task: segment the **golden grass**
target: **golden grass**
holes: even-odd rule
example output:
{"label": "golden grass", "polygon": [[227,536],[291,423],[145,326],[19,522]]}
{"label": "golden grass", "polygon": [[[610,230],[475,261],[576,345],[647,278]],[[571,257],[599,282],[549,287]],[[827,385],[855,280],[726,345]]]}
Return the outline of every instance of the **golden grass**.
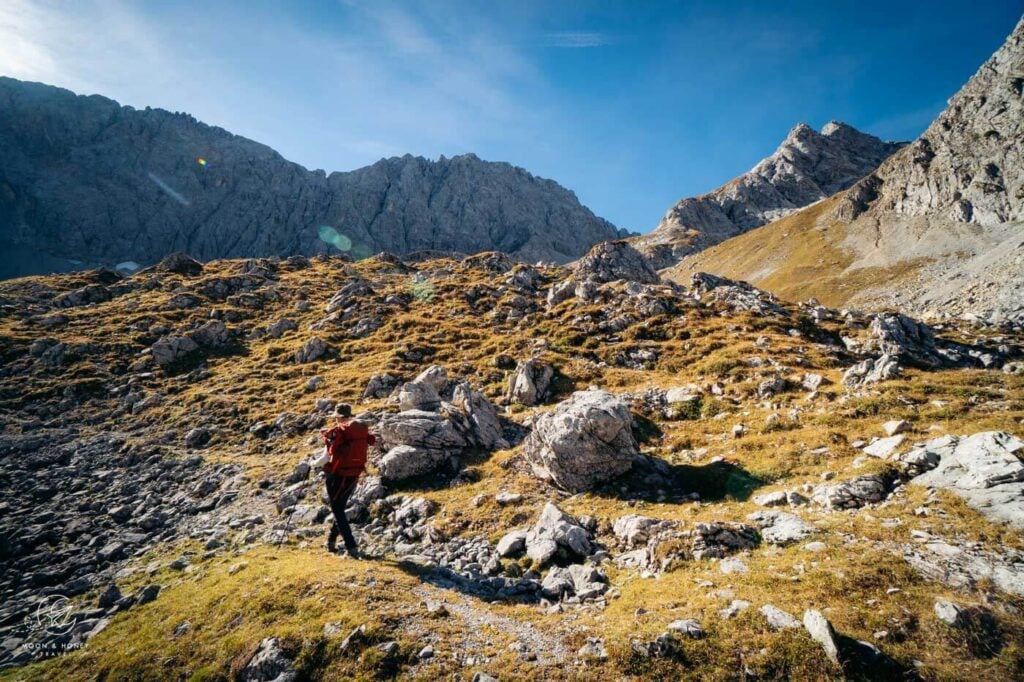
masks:
{"label": "golden grass", "polygon": [[[210,307],[249,316],[228,326],[255,329],[287,316],[300,327],[279,337],[246,341],[243,348],[207,358],[208,379],[158,371],[142,385],[167,397],[163,405],[108,421],[104,393],[62,418],[75,421],[85,434],[118,428],[137,440],[169,430],[181,434],[201,419],[221,429],[204,458],[240,464],[251,480],[279,480],[313,449],[307,433],[261,440],[247,434],[250,424],[288,412],[307,415],[317,397],[330,397],[370,408],[383,408],[384,401],[361,402],[361,391],[372,374],[385,370],[409,379],[429,364],[440,364],[499,400],[508,376],[494,365],[499,354],[522,359],[543,339],[542,357],[560,370],[555,399],[592,384],[623,392],[723,381],[725,396],[704,398],[700,413],[669,420],[655,414],[642,450],[685,469],[702,502],[670,503],[630,500],[617,495],[560,496],[530,475],[517,448],[470,460],[480,480],[454,488],[403,490],[431,498],[441,506],[434,523],[447,534],[481,534],[495,541],[508,529],[530,525],[546,499],[554,499],[569,512],[598,518],[601,541],[612,544],[609,527],[622,514],[639,513],[689,523],[718,520],[742,522],[755,508],[750,495],[820,483],[825,471],[844,479],[888,466],[873,459],[854,469],[859,453],[849,443],[881,434],[884,421],[899,418],[912,422],[911,441],[998,428],[1019,434],[1024,420],[1024,378],[983,371],[913,371],[860,397],[844,398],[835,359],[818,345],[788,334],[799,318],[773,320],[694,307],[677,316],[640,321],[619,334],[590,333],[580,319],[601,309],[569,303],[513,323],[491,314],[514,295],[488,276],[448,260],[424,264],[433,298],[413,299],[406,309],[387,312],[386,325],[364,339],[352,339],[342,327],[311,331],[332,294],[357,272],[383,296],[425,291],[423,281],[372,258],[353,265],[317,260],[310,269],[280,272],[276,299],[253,311],[214,301],[192,311],[163,311],[175,284],[193,281],[170,275],[161,289],[135,292],[95,307],[66,309],[70,325],[51,335],[69,344],[93,344],[58,372],[29,372],[0,386],[0,408],[17,411],[62,394],[70,376],[107,385],[154,337],[128,327],[143,320],[172,328],[208,316]],[[605,611],[547,616],[532,606],[488,605],[427,584],[415,572],[391,562],[349,562],[326,557],[317,547],[290,545],[196,560],[194,573],[137,574],[124,587],[155,581],[167,586],[156,601],[121,615],[81,652],[3,675],[12,679],[229,679],[264,636],[280,636],[310,679],[370,678],[385,665],[375,647],[348,654],[322,635],[324,623],[368,624],[372,642],[399,641],[405,674],[432,680],[485,670],[502,678],[592,679],[605,676],[639,679],[737,679],[745,665],[765,679],[839,678],[805,633],[770,633],[756,608],[769,602],[799,617],[806,608],[822,608],[843,634],[869,641],[879,629],[906,633],[878,644],[904,665],[917,659],[929,679],[1008,679],[1021,675],[1022,616],[997,611],[1007,645],[997,656],[979,657],[932,615],[934,599],[977,600],[922,580],[883,547],[907,541],[915,528],[953,538],[1024,549],[1019,533],[989,522],[952,496],[930,506],[941,515],[913,516],[925,493],[912,488],[885,508],[854,513],[805,512],[829,547],[824,553],[762,548],[745,557],[750,573],[725,576],[712,561],[691,562],[655,581],[608,569],[619,595]],[[534,626],[572,653],[590,636],[603,636],[612,658],[600,668],[577,667],[574,661],[541,670],[507,650],[516,637],[497,621],[474,626],[455,616],[431,619],[419,604],[422,595],[467,601],[478,611]],[[631,653],[630,640],[658,635],[671,619],[700,616],[709,636],[685,643],[679,661],[644,662]],[[746,364],[752,355],[774,358],[795,378],[807,370],[822,374],[828,382],[814,402],[799,390],[774,397],[767,406],[754,393],[765,371]],[[813,272],[814,259],[841,258],[826,249],[834,238],[803,222],[805,212],[765,228],[778,246],[785,230],[807,232],[789,241]],[[15,361],[42,331],[13,315],[0,320],[0,351]],[[336,357],[302,366],[289,362],[296,349],[317,334],[337,351]],[[617,354],[640,345],[658,349],[658,362],[645,372],[614,366]],[[726,622],[717,613],[731,600],[715,593],[725,587],[754,607]],[[820,299],[829,304],[842,298],[832,281],[811,277]],[[415,666],[410,656],[428,641],[439,649],[436,661]],[[43,280],[58,293],[87,283],[83,275]],[[237,261],[207,264],[205,279],[238,273]],[[502,489],[521,492],[523,503],[501,508],[492,497]],[[463,669],[456,654],[488,653],[489,664]],[[195,547],[185,542],[144,559],[163,562]],[[759,266],[753,249],[731,265],[739,271]],[[475,286],[489,290],[475,307],[464,295]],[[191,633],[175,639],[170,633],[185,619],[194,624]],[[22,290],[30,281],[0,285],[0,296]],[[783,415],[785,428],[765,427],[772,412]],[[304,384],[315,375],[326,381],[319,390],[308,392]],[[732,426],[742,423],[749,428],[743,438],[732,438]],[[546,407],[512,411],[518,421]],[[241,560],[249,565],[232,576],[226,569]],[[716,456],[726,459],[728,470],[708,465]],[[769,350],[753,345],[759,335],[769,338]],[[312,303],[307,312],[295,310],[300,297]],[[903,522],[891,528],[881,520],[897,517]],[[420,350],[423,360],[409,360],[409,350]],[[549,282],[563,273],[544,271]]]}
{"label": "golden grass", "polygon": [[801,301],[813,297],[829,307],[840,307],[857,294],[882,282],[895,282],[912,276],[929,260],[922,258],[910,259],[889,267],[866,267],[849,270],[854,256],[840,247],[846,236],[846,224],[830,216],[840,198],[834,197],[690,256],[669,270],[667,277],[685,284],[692,273],[703,271],[751,283],[789,301]]}

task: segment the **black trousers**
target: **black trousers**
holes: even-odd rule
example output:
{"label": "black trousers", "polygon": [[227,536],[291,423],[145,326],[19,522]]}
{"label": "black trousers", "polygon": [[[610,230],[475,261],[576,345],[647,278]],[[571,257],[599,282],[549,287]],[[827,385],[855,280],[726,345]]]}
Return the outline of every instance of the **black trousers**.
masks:
{"label": "black trousers", "polygon": [[331,528],[329,536],[329,543],[333,545],[340,531],[346,548],[350,550],[356,550],[356,543],[345,514],[345,510],[348,498],[355,489],[359,476],[327,474],[326,479],[326,487],[329,501],[335,520]]}

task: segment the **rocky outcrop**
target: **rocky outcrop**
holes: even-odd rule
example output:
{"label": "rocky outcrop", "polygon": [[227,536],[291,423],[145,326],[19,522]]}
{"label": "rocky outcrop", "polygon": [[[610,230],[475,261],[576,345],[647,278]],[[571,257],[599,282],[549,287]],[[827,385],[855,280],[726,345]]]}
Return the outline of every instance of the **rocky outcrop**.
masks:
{"label": "rocky outcrop", "polygon": [[626,241],[610,241],[597,244],[582,258],[574,266],[575,277],[580,281],[591,280],[600,283],[622,280],[643,283],[655,284],[660,282],[659,276],[645,257]]}
{"label": "rocky outcrop", "polygon": [[468,448],[491,450],[509,446],[502,436],[501,421],[493,405],[465,381],[451,381],[443,367],[432,366],[400,388],[397,397],[402,411],[383,415],[377,427],[383,454],[377,464],[384,482],[397,482],[443,469],[447,464],[456,462],[458,455]]}
{"label": "rocky outcrop", "polygon": [[80,268],[84,264],[155,263],[171,252],[184,251],[201,260],[231,257],[276,256],[344,251],[361,258],[385,250],[400,254],[429,250],[469,253],[499,249],[521,260],[565,262],[580,257],[592,244],[624,235],[583,206],[571,191],[509,164],[485,162],[471,154],[433,161],[408,155],[349,172],[310,171],[285,159],[268,147],[199,122],[192,117],[156,109],[136,110],[99,96],[79,96],[58,88],[0,77],[0,218],[0,244],[17,259],[5,259],[0,277]]}
{"label": "rocky outcrop", "polygon": [[848,188],[873,170],[905,143],[885,142],[843,123],[831,121],[818,132],[802,122],[793,128],[774,154],[758,163],[752,170],[709,193],[695,198],[684,199],[671,208],[651,234],[634,238],[634,244],[659,269],[672,266],[686,255],[703,249],[787,215]]}
{"label": "rocky outcrop", "polygon": [[628,406],[621,398],[601,390],[593,389],[574,393],[569,399],[558,404],[554,410],[541,416],[534,422],[532,430],[523,446],[523,453],[537,476],[571,492],[585,491],[628,471],[639,452],[637,443],[632,434],[633,419]]}
{"label": "rocky outcrop", "polygon": [[969,506],[994,520],[1007,523],[1019,528],[1024,528],[1024,467],[1019,456],[1024,453],[1024,441],[1004,432],[981,432],[970,436],[946,436],[932,440],[899,457],[913,472],[921,472],[911,480],[911,484],[950,491],[964,499]]}

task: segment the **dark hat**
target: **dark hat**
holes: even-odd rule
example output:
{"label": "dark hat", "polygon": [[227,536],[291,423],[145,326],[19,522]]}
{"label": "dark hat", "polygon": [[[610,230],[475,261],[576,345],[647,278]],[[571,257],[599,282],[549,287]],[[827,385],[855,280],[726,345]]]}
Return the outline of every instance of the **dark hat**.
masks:
{"label": "dark hat", "polygon": [[339,403],[335,405],[334,416],[340,418],[350,418],[352,415],[352,409],[351,405],[344,403]]}

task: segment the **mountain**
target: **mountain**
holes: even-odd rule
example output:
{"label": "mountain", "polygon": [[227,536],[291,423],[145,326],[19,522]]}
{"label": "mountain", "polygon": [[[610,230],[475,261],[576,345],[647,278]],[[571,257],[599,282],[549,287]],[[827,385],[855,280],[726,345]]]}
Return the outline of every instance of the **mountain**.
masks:
{"label": "mountain", "polygon": [[151,263],[174,251],[186,251],[200,259],[319,253],[333,249],[324,238],[360,257],[385,250],[401,254],[424,250],[467,252],[501,250],[523,260],[564,262],[581,256],[593,243],[622,236],[616,228],[580,204],[572,191],[506,163],[484,162],[472,154],[433,161],[411,156],[387,159],[351,172],[310,171],[281,157],[269,147],[201,123],[189,115],[154,109],[136,110],[100,96],[79,96],[59,88],[0,77],[0,241],[6,254],[0,275],[7,276],[73,268],[82,264]]}
{"label": "mountain", "polygon": [[634,238],[634,244],[659,269],[671,266],[683,257],[783,217],[849,187],[869,173],[905,143],[883,141],[840,122],[833,121],[826,124],[819,133],[803,122],[794,127],[773,154],[760,162],[751,170],[710,193],[698,197],[683,199],[670,209],[654,231],[647,235]]}
{"label": "mountain", "polygon": [[748,280],[788,298],[816,297],[827,304],[900,309],[930,317],[969,316],[987,319],[1024,321],[1024,51],[1024,20],[1020,21],[1004,44],[949,101],[947,107],[918,139],[886,160],[879,168],[834,199],[727,242],[681,263],[674,276],[684,280],[690,273],[703,270]]}

